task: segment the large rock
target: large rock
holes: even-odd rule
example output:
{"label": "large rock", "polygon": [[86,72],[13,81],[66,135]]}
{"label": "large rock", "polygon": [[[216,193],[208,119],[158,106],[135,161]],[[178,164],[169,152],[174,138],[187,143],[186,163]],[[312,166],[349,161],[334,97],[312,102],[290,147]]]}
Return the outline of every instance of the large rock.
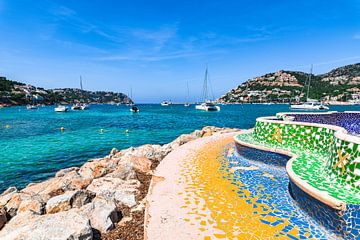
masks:
{"label": "large rock", "polygon": [[45,203],[41,198],[40,196],[36,195],[26,199],[22,200],[18,208],[17,214],[24,213],[22,212],[30,211],[32,212],[40,215],[44,213],[45,211]]}
{"label": "large rock", "polygon": [[16,215],[20,205],[22,202],[22,201],[30,198],[30,195],[22,193],[15,193],[7,203],[6,202],[5,209],[7,213],[10,217],[14,217]]}
{"label": "large rock", "polygon": [[81,190],[77,191],[70,191],[65,193],[61,195],[56,196],[50,199],[49,200],[46,205],[46,213],[51,214],[63,211],[66,211],[72,208],[79,208],[88,203],[93,199],[95,195],[92,193],[88,191],[84,190]]}
{"label": "large rock", "polygon": [[14,195],[18,193],[18,191],[15,187],[11,187],[9,188],[0,195],[0,207],[4,207],[10,200]]}
{"label": "large rock", "polygon": [[90,220],[91,226],[102,233],[105,233],[113,229],[114,229],[116,223],[120,220],[119,218],[119,214],[115,205],[114,202],[108,201],[104,199],[96,197],[91,203],[84,206],[81,209],[84,213]]}
{"label": "large rock", "polygon": [[0,239],[5,240],[23,240],[27,239],[36,240],[50,240],[54,239],[59,240],[91,240],[93,237],[92,229],[88,218],[82,214],[78,209],[71,209],[70,211],[53,214],[43,215],[39,215],[29,212],[19,214],[10,220],[0,232]]}
{"label": "large rock", "polygon": [[55,175],[55,177],[62,177],[66,175],[67,173],[75,171],[75,172],[79,170],[79,167],[69,167],[71,168],[67,168],[59,170]]}
{"label": "large rock", "polygon": [[0,231],[2,228],[6,223],[7,222],[6,211],[4,208],[0,208]]}
{"label": "large rock", "polygon": [[141,156],[127,155],[122,158],[120,163],[130,164],[133,169],[142,173],[148,173],[151,171],[151,167],[152,163],[148,158]]}
{"label": "large rock", "polygon": [[123,161],[121,162],[120,162],[116,169],[111,173],[106,176],[108,177],[119,178],[123,180],[137,179],[136,178],[136,173],[133,166],[130,162]]}
{"label": "large rock", "polygon": [[79,173],[82,177],[91,179],[98,178],[102,177],[111,172],[116,168],[118,161],[118,159],[105,158],[101,158],[99,159],[94,159],[85,163],[84,165],[80,167]]}
{"label": "large rock", "polygon": [[136,205],[136,197],[138,193],[138,189],[140,186],[140,182],[137,180],[130,180],[126,181],[119,178],[107,177],[108,176],[97,179],[94,179],[92,183],[88,186],[87,190],[96,193],[96,196],[100,196],[109,201],[115,201],[116,204],[121,205],[125,205],[129,207],[132,207]]}
{"label": "large rock", "polygon": [[61,194],[65,192],[66,186],[66,185],[62,180],[62,178],[52,178],[42,182],[38,183],[28,186],[22,190],[21,191],[22,193],[26,193],[30,195],[39,195],[43,200],[45,202],[50,199],[50,198]]}

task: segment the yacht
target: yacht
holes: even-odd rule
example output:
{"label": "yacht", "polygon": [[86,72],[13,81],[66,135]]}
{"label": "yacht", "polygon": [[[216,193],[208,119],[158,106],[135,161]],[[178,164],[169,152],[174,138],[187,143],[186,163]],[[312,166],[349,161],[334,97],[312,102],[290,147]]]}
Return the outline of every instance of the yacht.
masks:
{"label": "yacht", "polygon": [[54,109],[56,112],[67,112],[69,109],[67,106],[59,105]]}
{"label": "yacht", "polygon": [[206,101],[208,102],[205,102],[195,106],[195,108],[199,110],[212,111],[220,111],[220,107],[216,105],[216,104],[210,101]]}
{"label": "yacht", "polygon": [[292,109],[301,110],[327,110],[330,108],[316,101],[310,101],[309,96],[309,92],[310,88],[313,65],[311,65],[310,73],[308,77],[307,93],[306,96],[307,101],[301,104],[296,104],[290,105],[291,110]]}
{"label": "yacht", "polygon": [[206,66],[205,76],[203,86],[203,90],[202,94],[203,102],[195,106],[195,109],[199,110],[210,111],[220,111],[220,107],[215,104],[214,101],[209,100],[208,97],[208,69]]}
{"label": "yacht", "polygon": [[168,106],[172,104],[171,101],[169,101],[165,100],[161,102],[161,106]]}
{"label": "yacht", "polygon": [[312,101],[308,101],[302,104],[297,104],[291,105],[290,109],[307,110],[327,110],[330,108],[318,102]]}
{"label": "yacht", "polygon": [[81,104],[81,110],[88,110],[89,109],[89,105],[84,103],[85,104]]}

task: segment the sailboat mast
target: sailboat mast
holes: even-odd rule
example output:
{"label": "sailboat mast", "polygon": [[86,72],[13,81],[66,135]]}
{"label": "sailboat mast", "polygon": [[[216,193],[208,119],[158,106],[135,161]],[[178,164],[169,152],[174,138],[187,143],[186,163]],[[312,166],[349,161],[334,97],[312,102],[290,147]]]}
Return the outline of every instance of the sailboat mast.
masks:
{"label": "sailboat mast", "polygon": [[308,86],[307,90],[307,94],[306,101],[308,101],[309,97],[309,93],[311,81],[312,73],[313,69],[313,65],[311,65],[310,73],[309,78]]}
{"label": "sailboat mast", "polygon": [[80,86],[81,90],[83,90],[82,81],[82,76],[80,74]]}
{"label": "sailboat mast", "polygon": [[189,85],[187,81],[187,102],[189,102]]}
{"label": "sailboat mast", "polygon": [[208,67],[206,66],[205,76],[204,80],[203,93],[203,101],[205,102],[207,100],[208,96],[207,91],[208,91],[207,86],[208,70]]}

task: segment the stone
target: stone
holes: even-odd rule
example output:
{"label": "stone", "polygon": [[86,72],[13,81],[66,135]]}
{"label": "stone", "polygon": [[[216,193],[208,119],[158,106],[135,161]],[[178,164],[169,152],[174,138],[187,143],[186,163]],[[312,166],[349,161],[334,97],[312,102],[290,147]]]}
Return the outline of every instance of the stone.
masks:
{"label": "stone", "polygon": [[7,213],[10,217],[14,217],[17,213],[19,207],[21,203],[24,199],[28,199],[29,197],[29,195],[21,193],[15,193],[7,203],[5,206],[5,209]]}
{"label": "stone", "polygon": [[0,208],[0,231],[2,228],[6,223],[7,222],[6,211],[4,208]]}
{"label": "stone", "polygon": [[100,196],[109,201],[115,201],[116,204],[121,205],[125,205],[129,207],[133,207],[137,204],[136,197],[138,193],[138,189],[140,186],[140,182],[137,180],[128,180],[126,181],[119,178],[115,178],[106,176],[98,179],[94,179],[92,183],[88,186],[87,190],[94,192],[96,196]]}
{"label": "stone", "polygon": [[103,158],[99,159],[95,159],[87,162],[82,166],[80,168],[79,173],[82,177],[90,179],[98,178],[103,176],[111,172],[115,169],[117,165],[115,161],[117,161],[109,158]]}
{"label": "stone", "polygon": [[21,202],[18,208],[17,214],[24,213],[22,212],[30,211],[37,214],[41,215],[44,214],[45,210],[45,202],[38,196],[33,196],[30,198],[26,199]]}
{"label": "stone", "polygon": [[64,212],[60,212],[55,214],[39,215],[29,212],[19,214],[9,221],[0,232],[0,239],[5,240],[21,240],[25,239],[38,240],[50,239],[63,240],[75,239],[80,240],[89,240],[93,239],[93,234],[89,219],[85,216],[77,209],[71,209],[70,211]]}
{"label": "stone", "polygon": [[107,175],[108,177],[119,178],[123,180],[137,179],[136,178],[136,173],[132,164],[124,161],[125,162],[120,162],[116,169],[111,173]]}
{"label": "stone", "polygon": [[71,192],[67,192],[61,195],[56,196],[48,200],[47,204],[46,205],[46,213],[49,214],[65,211],[70,210],[72,207],[72,201],[73,195],[76,193],[73,191],[69,191]]}
{"label": "stone", "polygon": [[65,190],[63,190],[67,187],[65,186],[63,180],[62,182],[62,178],[58,177],[60,178],[52,178],[47,180],[43,182],[37,183],[27,187],[20,191],[23,193],[26,193],[32,195],[38,195],[42,198],[44,202],[48,201],[50,198],[61,194],[65,192]]}
{"label": "stone", "polygon": [[133,169],[142,173],[148,173],[151,171],[151,167],[152,163],[148,158],[140,156],[128,155],[127,155],[123,157],[121,162],[124,162],[131,165]]}
{"label": "stone", "polygon": [[51,214],[63,211],[67,211],[72,208],[79,208],[88,203],[96,196],[92,193],[86,190],[80,190],[78,191],[69,191],[61,195],[56,196],[50,199],[49,200],[46,205],[46,213]]}
{"label": "stone", "polygon": [[69,168],[63,169],[58,171],[55,175],[55,177],[62,177],[66,175],[66,174],[70,172],[75,171],[75,172],[79,170],[79,167],[71,167]]}
{"label": "stone", "polygon": [[104,199],[96,197],[91,203],[90,203],[82,207],[81,209],[84,213],[90,220],[90,223],[93,228],[103,233],[109,232],[111,230],[115,228],[115,224],[120,220],[119,216],[119,213],[114,203],[115,202],[107,201]]}
{"label": "stone", "polygon": [[13,188],[10,188],[8,189],[0,195],[0,207],[4,207],[10,200],[14,195],[18,193],[18,190]]}

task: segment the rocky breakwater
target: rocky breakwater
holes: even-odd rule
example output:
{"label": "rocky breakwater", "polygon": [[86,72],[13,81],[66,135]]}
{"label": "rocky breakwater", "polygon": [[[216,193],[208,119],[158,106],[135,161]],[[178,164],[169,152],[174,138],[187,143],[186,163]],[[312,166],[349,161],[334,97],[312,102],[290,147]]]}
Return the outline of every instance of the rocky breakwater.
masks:
{"label": "rocky breakwater", "polygon": [[153,171],[164,157],[173,150],[190,141],[201,137],[230,132],[239,130],[234,129],[211,127],[205,127],[190,134],[183,134],[169,144],[162,145],[145,145],[122,150],[112,149],[109,155],[102,158],[90,160],[80,167],[73,167],[61,170],[54,177],[39,183],[32,183],[22,190],[11,187],[0,195],[0,239],[79,239],[83,240],[98,239],[143,239],[143,234],[145,201]]}

